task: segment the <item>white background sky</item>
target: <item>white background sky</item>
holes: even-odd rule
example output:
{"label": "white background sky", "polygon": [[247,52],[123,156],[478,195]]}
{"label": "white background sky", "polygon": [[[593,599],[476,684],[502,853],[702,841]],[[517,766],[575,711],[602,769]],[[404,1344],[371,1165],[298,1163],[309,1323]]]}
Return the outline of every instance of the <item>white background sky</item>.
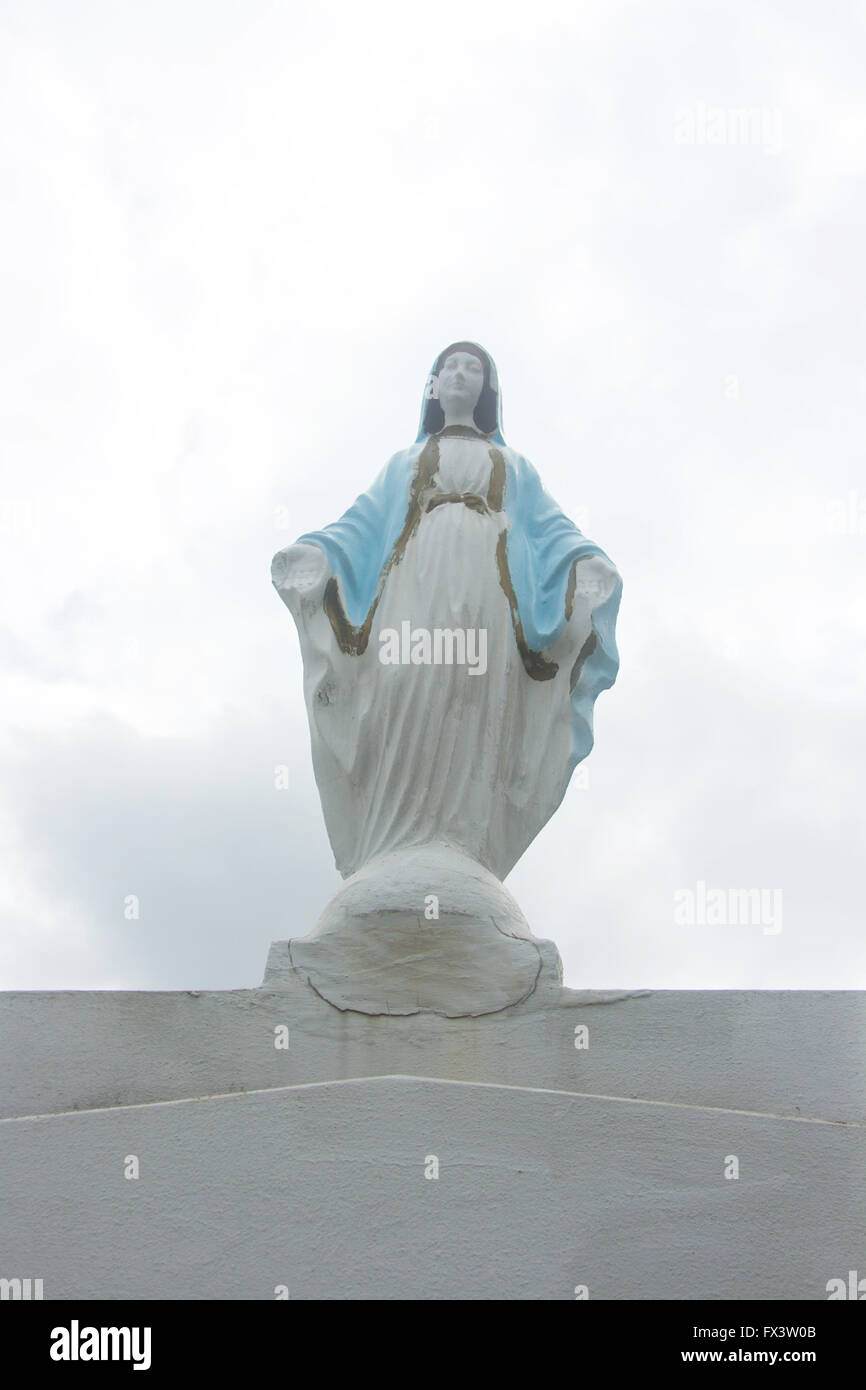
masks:
{"label": "white background sky", "polygon": [[[507,881],[536,933],[558,943],[570,986],[843,989],[866,985],[863,919],[866,474],[864,470],[866,171],[866,12],[858,3],[546,3],[339,4],[0,0],[0,672],[0,986],[7,988],[224,988],[258,983],[270,940],[305,934],[338,884],[313,779],[296,632],[268,577],[273,551],[340,515],[394,451],[413,441],[428,365],[445,343],[468,336],[489,348],[501,372],[506,440],[531,458],[554,497],[613,558],[624,578],[618,684],[596,703],[596,744],[587,771]],[[712,887],[783,889],[783,929],[676,926],[673,894],[702,880]],[[706,108],[721,108],[724,143],[707,143]],[[731,111],[763,112],[746,142]],[[275,764],[291,767],[291,789],[274,789]],[[140,897],[140,919],[125,920],[126,895]]]}

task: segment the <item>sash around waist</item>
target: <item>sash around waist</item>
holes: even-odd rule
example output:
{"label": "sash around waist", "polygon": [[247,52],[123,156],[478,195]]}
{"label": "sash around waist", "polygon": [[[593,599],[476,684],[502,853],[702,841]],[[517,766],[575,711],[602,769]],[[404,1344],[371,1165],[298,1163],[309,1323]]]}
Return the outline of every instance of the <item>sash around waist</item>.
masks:
{"label": "sash around waist", "polygon": [[469,493],[447,493],[434,496],[429,500],[425,509],[428,513],[440,505],[451,503],[461,503],[473,510],[483,513],[489,513],[490,509],[486,499],[477,494]]}

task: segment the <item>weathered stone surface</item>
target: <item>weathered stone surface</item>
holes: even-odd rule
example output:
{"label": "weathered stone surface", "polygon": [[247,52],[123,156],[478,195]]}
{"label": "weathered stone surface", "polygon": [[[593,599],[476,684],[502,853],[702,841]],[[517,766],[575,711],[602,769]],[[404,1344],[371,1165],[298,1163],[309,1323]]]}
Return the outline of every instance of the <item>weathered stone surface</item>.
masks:
{"label": "weathered stone surface", "polygon": [[[23,1115],[162,1100],[397,1072],[459,1080],[545,1088],[850,1122],[866,1120],[866,993],[849,991],[573,991],[553,983],[547,971],[528,1001],[483,1017],[445,1018],[430,1013],[404,1017],[372,1017],[331,1007],[291,967],[288,941],[273,944],[263,985],[256,989],[213,992],[0,992],[0,1028],[5,1062],[0,1071],[0,1115]],[[275,1028],[289,1028],[289,1049],[275,1048]],[[577,1026],[588,1028],[586,1048],[575,1048]]]}
{"label": "weathered stone surface", "polygon": [[[866,1269],[862,1208],[864,1127],[803,1119],[531,1089],[388,1076],[106,1111],[0,1122],[0,1247],[6,1272],[42,1277],[46,1298],[272,1299],[281,1285],[296,1299],[574,1299],[576,1286],[587,1286],[590,1299],[826,1299],[828,1280]],[[139,1159],[138,1180],[123,1177],[129,1155]],[[739,1159],[739,1179],[723,1176],[731,1154]]]}
{"label": "weathered stone surface", "polygon": [[425,845],[392,853],[369,864],[346,880],[309,936],[289,943],[290,960],[300,976],[333,1006],[369,1014],[404,1015],[429,1012],[455,1017],[492,1013],[527,999],[536,990],[543,967],[542,945],[546,946],[548,972],[555,985],[561,982],[561,964],[555,946],[535,940],[514,898],[492,873],[451,846]]}

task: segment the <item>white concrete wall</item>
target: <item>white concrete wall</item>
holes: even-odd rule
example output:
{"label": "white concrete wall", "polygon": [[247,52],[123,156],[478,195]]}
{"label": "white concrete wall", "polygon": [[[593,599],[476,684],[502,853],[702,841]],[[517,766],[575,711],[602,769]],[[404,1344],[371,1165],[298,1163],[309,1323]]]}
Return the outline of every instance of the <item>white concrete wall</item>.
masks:
{"label": "white concrete wall", "polygon": [[[0,1072],[0,1115],[36,1114],[392,1073],[558,1089],[851,1121],[866,1121],[866,994],[854,992],[663,991],[638,993],[551,991],[532,1007],[524,1005],[475,1019],[446,1019],[433,1015],[375,1018],[335,1009],[296,979],[274,973],[261,989],[196,994],[107,992],[0,994],[0,1035],[5,1063]],[[574,1028],[580,1023],[589,1026],[589,1048],[575,1050]],[[274,1048],[274,1027],[289,1026],[289,1050]]]}
{"label": "white concrete wall", "polygon": [[[272,1298],[277,1285],[287,1285],[292,1299],[442,1298],[573,1299],[576,1285],[588,1285],[590,1299],[712,1298],[825,1300],[827,1281],[866,1267],[862,1214],[864,1127],[683,1105],[585,1097],[541,1090],[392,1077],[291,1087],[244,1095],[0,1122],[3,1200],[0,1233],[4,1273],[43,1278],[45,1298]],[[138,1180],[123,1177],[130,1154],[139,1160]],[[739,1160],[739,1179],[723,1176],[733,1154]],[[438,1158],[439,1179],[425,1178],[431,1156]]]}
{"label": "white concrete wall", "polygon": [[[863,1204],[866,1158],[866,995],[852,992],[573,992],[548,981],[526,1004],[477,1018],[370,1017],[333,1008],[287,968],[285,943],[276,943],[261,989],[216,993],[29,993],[0,995],[0,1277],[43,1279],[46,1298],[272,1298],[277,1284],[289,1284],[292,1298],[573,1298],[575,1285],[587,1284],[592,1298],[826,1298],[827,1281],[866,1271]],[[424,1178],[425,1157],[439,1160],[439,1180]],[[275,1048],[275,1028],[289,1027],[289,1049]],[[123,1176],[130,1154],[141,1164],[137,1180]],[[575,1027],[588,1027],[588,1047],[575,1049]],[[739,1178],[724,1177],[732,1156],[739,1162]]]}

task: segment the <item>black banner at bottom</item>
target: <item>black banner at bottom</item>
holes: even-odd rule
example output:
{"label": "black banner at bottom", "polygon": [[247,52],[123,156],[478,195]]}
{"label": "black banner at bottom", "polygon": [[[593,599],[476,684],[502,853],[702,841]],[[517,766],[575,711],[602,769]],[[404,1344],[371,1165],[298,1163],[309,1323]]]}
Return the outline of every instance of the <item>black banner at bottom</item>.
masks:
{"label": "black banner at bottom", "polygon": [[[0,1304],[0,1328],[6,1366],[14,1359],[25,1373],[95,1375],[101,1369],[150,1375],[251,1373],[257,1366],[282,1364],[288,1376],[299,1372],[306,1339],[318,1332],[318,1315],[309,1302],[264,1302],[41,1302],[7,1301]],[[857,1363],[865,1329],[860,1311],[837,1302],[707,1301],[592,1302],[576,1300],[550,1319],[554,1304],[547,1307],[541,1344],[535,1324],[527,1322],[525,1330],[537,1351],[555,1335],[555,1358],[575,1357],[584,1374],[587,1358],[605,1357],[609,1375],[632,1370],[665,1372],[676,1366],[808,1366],[830,1374]],[[336,1374],[341,1361],[355,1357],[371,1373],[371,1340],[376,1338],[379,1315],[391,1375],[395,1340],[408,1351],[415,1327],[425,1336],[423,1367],[428,1374],[438,1371],[436,1348],[441,1347],[441,1374],[454,1374],[454,1348],[442,1338],[452,1323],[477,1346],[488,1373],[499,1349],[511,1359],[520,1328],[507,1304],[488,1303],[400,1306],[397,1325],[387,1303],[362,1302],[363,1341],[343,1343],[341,1303],[327,1303],[323,1315],[328,1336],[318,1349],[332,1352],[331,1373]]]}

